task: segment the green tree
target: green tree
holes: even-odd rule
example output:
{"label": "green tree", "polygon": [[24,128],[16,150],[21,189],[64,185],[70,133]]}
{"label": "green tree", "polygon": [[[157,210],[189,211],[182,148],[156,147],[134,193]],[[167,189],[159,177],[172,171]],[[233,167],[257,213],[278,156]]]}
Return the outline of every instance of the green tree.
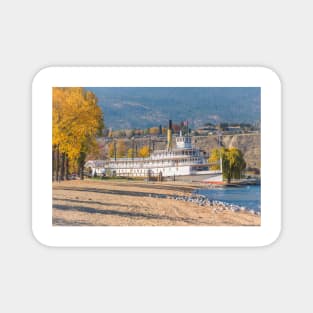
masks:
{"label": "green tree", "polygon": [[225,176],[228,182],[230,182],[232,178],[236,179],[240,179],[242,175],[243,170],[246,168],[246,163],[244,159],[242,151],[237,148],[232,147],[232,148],[226,150],[226,159],[225,163],[223,160],[223,169],[224,167],[224,162],[225,164]]}
{"label": "green tree", "polygon": [[212,164],[210,167],[213,170],[219,170],[221,165],[218,165],[218,161],[222,158],[222,166],[223,176],[229,184],[231,181],[231,179],[240,179],[243,171],[246,167],[246,163],[243,156],[243,153],[237,148],[232,147],[228,149],[223,148],[219,149],[213,149],[209,158],[208,162]]}

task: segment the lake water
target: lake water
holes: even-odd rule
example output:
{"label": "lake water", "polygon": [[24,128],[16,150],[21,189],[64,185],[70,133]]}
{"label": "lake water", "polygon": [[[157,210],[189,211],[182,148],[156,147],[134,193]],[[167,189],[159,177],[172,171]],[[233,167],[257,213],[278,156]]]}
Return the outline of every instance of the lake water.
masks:
{"label": "lake water", "polygon": [[260,201],[261,203],[260,186],[258,185],[247,185],[249,186],[235,187],[222,187],[214,189],[201,189],[196,193],[204,195],[210,200],[215,200],[224,202],[230,204],[236,205],[259,212],[261,211],[261,206]]}

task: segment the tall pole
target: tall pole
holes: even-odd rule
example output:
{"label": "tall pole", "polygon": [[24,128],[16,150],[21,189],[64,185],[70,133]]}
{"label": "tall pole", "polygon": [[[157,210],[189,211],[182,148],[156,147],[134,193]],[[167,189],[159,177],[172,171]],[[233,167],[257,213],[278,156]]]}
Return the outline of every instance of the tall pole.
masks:
{"label": "tall pole", "polygon": [[222,162],[221,147],[221,133],[219,130],[218,135],[218,144],[219,148],[220,162],[220,171],[223,172]]}

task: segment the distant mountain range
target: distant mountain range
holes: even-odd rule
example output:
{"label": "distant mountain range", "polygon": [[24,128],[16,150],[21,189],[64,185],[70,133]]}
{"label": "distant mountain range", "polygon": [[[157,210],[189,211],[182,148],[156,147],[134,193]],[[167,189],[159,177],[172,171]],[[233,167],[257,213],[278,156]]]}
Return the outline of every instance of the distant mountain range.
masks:
{"label": "distant mountain range", "polygon": [[85,89],[89,90],[95,93],[103,110],[105,124],[107,128],[119,129],[134,128],[145,128],[160,125],[166,126],[169,119],[172,119],[175,124],[181,121],[188,120],[191,127],[198,127],[208,122],[215,123],[225,122],[232,123],[252,123],[260,122],[260,96],[261,89],[257,87],[145,87],[86,87]]}

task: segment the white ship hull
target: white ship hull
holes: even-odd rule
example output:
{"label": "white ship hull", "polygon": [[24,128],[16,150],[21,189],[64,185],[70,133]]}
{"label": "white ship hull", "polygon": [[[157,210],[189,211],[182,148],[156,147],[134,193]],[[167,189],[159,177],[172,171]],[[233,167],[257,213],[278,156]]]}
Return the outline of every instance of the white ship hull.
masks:
{"label": "white ship hull", "polygon": [[205,174],[201,174],[187,175],[183,175],[175,177],[175,180],[180,181],[193,182],[197,182],[210,183],[219,184],[223,183],[223,177],[222,173],[218,172],[211,173]]}

